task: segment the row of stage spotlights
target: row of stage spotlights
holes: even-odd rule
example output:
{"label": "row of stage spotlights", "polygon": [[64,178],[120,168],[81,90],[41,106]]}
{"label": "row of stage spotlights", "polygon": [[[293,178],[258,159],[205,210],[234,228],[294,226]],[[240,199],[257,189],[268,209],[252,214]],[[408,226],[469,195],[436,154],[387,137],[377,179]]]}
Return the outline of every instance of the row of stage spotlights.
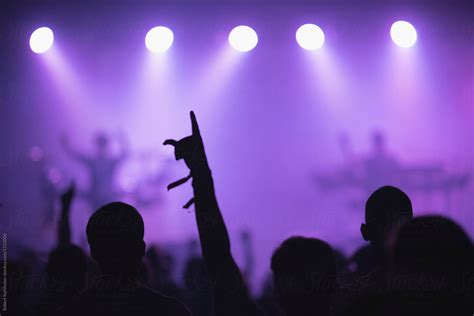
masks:
{"label": "row of stage spotlights", "polygon": [[[258,36],[255,30],[243,24],[232,29],[228,37],[229,44],[236,50],[242,52],[246,52],[250,51],[256,47],[258,42]],[[296,32],[296,41],[303,49],[312,51],[320,49],[323,45],[325,40],[325,36],[323,30],[318,26],[314,24],[303,24]],[[157,26],[148,31],[145,37],[145,44],[149,51],[157,53],[164,52],[172,46],[174,39],[173,32],[168,28],[164,26]],[[404,48],[408,48],[414,45],[417,39],[417,34],[413,25],[405,21],[398,21],[392,24],[390,31],[391,38],[396,45]],[[54,40],[54,33],[49,27],[42,27],[35,30],[30,37],[30,46],[33,52],[38,53],[43,53],[49,50],[53,44]]]}

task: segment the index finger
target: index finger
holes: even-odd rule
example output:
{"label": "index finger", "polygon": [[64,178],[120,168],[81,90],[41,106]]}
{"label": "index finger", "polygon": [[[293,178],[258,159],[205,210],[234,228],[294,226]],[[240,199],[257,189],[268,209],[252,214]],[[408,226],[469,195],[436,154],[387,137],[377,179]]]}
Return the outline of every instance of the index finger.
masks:
{"label": "index finger", "polygon": [[193,111],[191,111],[190,114],[192,128],[192,132],[193,136],[201,137],[199,127],[197,122],[196,117]]}

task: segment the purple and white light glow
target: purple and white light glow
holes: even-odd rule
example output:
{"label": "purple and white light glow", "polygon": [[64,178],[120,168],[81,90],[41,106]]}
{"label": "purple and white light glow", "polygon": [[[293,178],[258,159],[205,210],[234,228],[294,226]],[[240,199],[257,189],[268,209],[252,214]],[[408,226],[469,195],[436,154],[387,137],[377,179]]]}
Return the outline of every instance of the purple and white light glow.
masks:
{"label": "purple and white light glow", "polygon": [[256,32],[250,27],[245,25],[241,25],[232,29],[229,35],[228,40],[231,46],[236,50],[242,52],[247,52],[253,50],[257,46],[258,40],[258,36]]}
{"label": "purple and white light glow", "polygon": [[417,34],[416,30],[413,25],[408,22],[404,21],[396,21],[391,27],[390,31],[390,35],[394,43],[399,46],[405,48],[410,48],[416,43],[417,39]]}
{"label": "purple and white light glow", "polygon": [[296,35],[296,39],[299,45],[303,48],[310,51],[319,49],[323,46],[325,39],[324,33],[320,27],[314,24],[305,24],[298,28]]}
{"label": "purple and white light glow", "polygon": [[172,45],[174,40],[174,36],[172,31],[168,28],[163,26],[157,26],[148,31],[145,38],[145,43],[147,48],[152,52],[159,53],[167,51]]}
{"label": "purple and white light glow", "polygon": [[36,53],[40,54],[44,53],[50,49],[53,44],[54,40],[54,34],[52,30],[50,28],[46,27],[41,27],[37,29],[31,34],[31,36],[29,42],[31,50]]}
{"label": "purple and white light glow", "polygon": [[[41,228],[41,196],[38,183],[38,162],[47,160],[52,169],[47,175],[64,186],[73,178],[80,189],[88,186],[88,179],[84,169],[65,155],[59,141],[61,134],[67,134],[80,152],[93,153],[91,141],[96,130],[104,130],[112,135],[125,134],[132,153],[117,175],[117,186],[128,194],[145,178],[162,169],[169,168],[169,183],[187,174],[186,166],[172,160],[172,152],[160,145],[164,139],[185,137],[190,133],[188,114],[191,109],[197,114],[214,177],[218,199],[232,239],[232,249],[241,263],[243,250],[238,241],[241,229],[249,229],[253,235],[256,258],[256,280],[261,280],[268,269],[271,252],[286,236],[297,234],[323,238],[348,255],[364,243],[359,232],[365,196],[351,189],[334,192],[321,192],[314,183],[314,172],[331,172],[351,161],[364,158],[371,152],[370,135],[374,129],[382,129],[386,135],[388,151],[404,166],[435,164],[451,175],[472,174],[474,157],[473,59],[472,32],[461,32],[472,23],[470,15],[448,5],[428,10],[423,5],[407,12],[380,4],[372,10],[353,4],[319,7],[314,5],[223,8],[210,5],[185,9],[180,6],[122,6],[98,8],[61,6],[33,14],[16,13],[11,28],[29,34],[38,20],[52,26],[58,39],[46,54],[35,55],[28,49],[27,36],[11,35],[5,50],[15,62],[7,63],[9,95],[1,100],[0,115],[4,120],[0,146],[2,152],[0,201],[18,226],[8,237],[32,248],[51,246],[54,236]],[[147,243],[182,243],[197,236],[194,214],[180,209],[193,193],[188,185],[166,193],[166,181],[156,190],[161,202],[139,208],[145,220]],[[453,192],[449,200],[443,195],[407,190],[412,199],[416,214],[438,213],[455,218],[473,237],[474,231],[474,185],[472,180],[464,189]],[[83,245],[85,224],[91,211],[87,202],[79,197],[72,210],[74,241]],[[417,30],[408,28],[388,34],[390,23],[400,18],[401,13],[416,25]],[[309,31],[296,36],[301,48],[295,43],[295,30],[310,20],[324,27],[324,33]],[[170,26],[173,30],[147,35],[144,48],[144,35],[157,23]],[[337,141],[340,134],[350,135],[349,145],[342,150]],[[400,49],[391,42],[391,38],[405,48],[415,43],[419,31],[419,42],[410,49]],[[258,33],[243,25],[229,34],[229,30],[241,23],[252,26]],[[147,51],[164,51],[172,46],[165,54],[154,54]]]}

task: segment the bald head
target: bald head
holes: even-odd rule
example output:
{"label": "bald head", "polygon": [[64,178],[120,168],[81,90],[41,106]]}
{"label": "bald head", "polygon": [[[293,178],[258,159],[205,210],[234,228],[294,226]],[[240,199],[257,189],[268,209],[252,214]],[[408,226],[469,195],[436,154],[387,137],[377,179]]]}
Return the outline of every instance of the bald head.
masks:
{"label": "bald head", "polygon": [[372,250],[375,257],[379,264],[386,264],[391,250],[394,237],[398,228],[413,217],[412,205],[408,196],[401,189],[391,186],[383,186],[372,193],[366,202],[365,211],[365,222],[361,226],[361,233],[365,241],[370,241]]}
{"label": "bald head", "polygon": [[413,218],[412,204],[408,196],[401,190],[393,186],[383,186],[372,193],[368,199],[365,206],[365,219],[366,223],[384,227],[397,223],[400,218]]}

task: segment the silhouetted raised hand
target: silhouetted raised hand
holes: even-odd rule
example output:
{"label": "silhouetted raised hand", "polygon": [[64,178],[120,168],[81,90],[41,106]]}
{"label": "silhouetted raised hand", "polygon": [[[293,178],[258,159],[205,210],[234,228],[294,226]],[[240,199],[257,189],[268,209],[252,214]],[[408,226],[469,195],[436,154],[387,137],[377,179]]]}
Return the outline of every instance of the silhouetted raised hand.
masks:
{"label": "silhouetted raised hand", "polygon": [[167,139],[164,143],[164,145],[170,145],[174,146],[175,150],[175,156],[176,160],[184,159],[184,160],[189,169],[190,168],[191,172],[204,168],[208,169],[208,165],[203,143],[196,117],[193,111],[191,111],[190,115],[192,130],[192,135],[186,137],[178,141],[171,139]]}
{"label": "silhouetted raised hand", "polygon": [[177,160],[183,159],[190,170],[190,175],[169,185],[168,190],[184,183],[192,177],[194,197],[185,205],[185,209],[195,202],[196,217],[204,262],[207,268],[213,289],[216,315],[242,315],[249,316],[258,314],[257,308],[250,299],[244,282],[239,269],[234,260],[231,253],[229,236],[216,199],[212,175],[207,160],[201,135],[195,115],[192,111],[190,115],[193,134],[178,141],[171,139],[165,140],[164,145],[172,145],[175,150],[175,156]]}
{"label": "silhouetted raised hand", "polygon": [[71,241],[70,218],[70,208],[75,195],[75,186],[73,182],[60,196],[61,204],[61,214],[58,222],[57,235],[57,246],[49,255],[46,271],[47,279],[47,292],[46,299],[39,312],[40,315],[55,315],[62,305],[69,303],[73,297],[79,293],[83,288],[85,284],[86,262],[86,257],[81,248],[75,245]]}
{"label": "silhouetted raised hand", "polygon": [[[197,121],[194,112],[190,111],[190,116],[192,128],[192,135],[184,138],[178,141],[171,139],[165,140],[164,145],[171,145],[174,147],[176,160],[183,159],[190,170],[190,174],[186,177],[172,183],[168,186],[168,190],[178,186],[186,182],[198,173],[210,173],[202,139]],[[194,202],[194,197],[184,205],[184,208],[189,208]]]}
{"label": "silhouetted raised hand", "polygon": [[60,198],[61,200],[61,213],[58,228],[58,244],[61,245],[70,244],[70,229],[69,216],[71,204],[74,198],[75,194],[75,184],[71,183],[69,187],[62,193]]}
{"label": "silhouetted raised hand", "polygon": [[71,183],[69,187],[61,194],[61,201],[63,206],[67,206],[69,207],[74,197],[76,192],[75,183]]}

